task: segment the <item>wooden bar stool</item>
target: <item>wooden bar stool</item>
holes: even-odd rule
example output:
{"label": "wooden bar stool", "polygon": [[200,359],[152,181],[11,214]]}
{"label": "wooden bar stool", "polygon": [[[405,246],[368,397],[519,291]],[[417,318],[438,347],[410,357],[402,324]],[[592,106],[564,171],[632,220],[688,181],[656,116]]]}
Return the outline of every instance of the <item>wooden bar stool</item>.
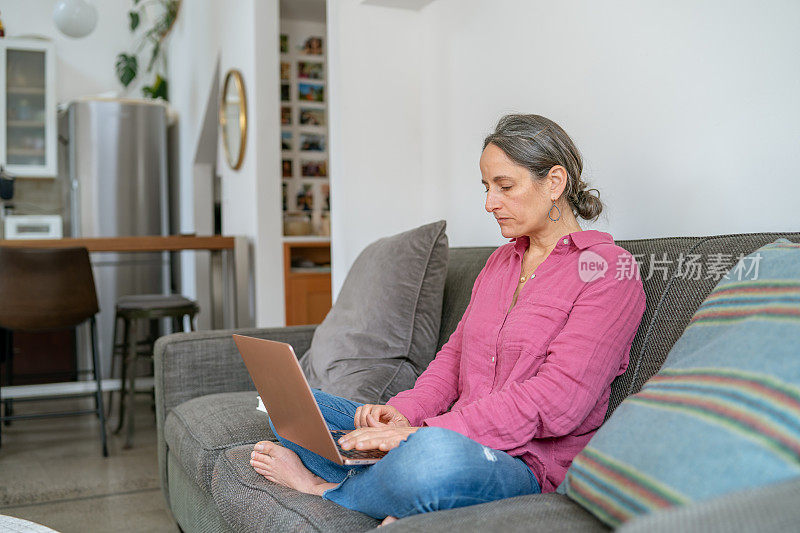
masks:
{"label": "wooden bar stool", "polygon": [[[184,322],[188,316],[190,330],[195,331],[194,319],[199,310],[197,302],[180,295],[147,294],[121,297],[117,300],[114,326],[111,376],[114,377],[117,357],[121,359],[121,377],[119,414],[115,434],[120,431],[124,423],[127,423],[126,440],[125,447],[129,449],[132,445],[134,429],[134,407],[135,383],[137,371],[136,362],[139,357],[145,357],[152,360],[155,339],[152,326],[155,321],[165,318],[172,319],[174,331],[185,331]],[[151,334],[143,341],[138,340],[138,321],[146,321],[150,327]],[[123,325],[121,342],[117,341],[118,334],[117,325],[121,319]],[[109,413],[113,399],[109,398]]]}

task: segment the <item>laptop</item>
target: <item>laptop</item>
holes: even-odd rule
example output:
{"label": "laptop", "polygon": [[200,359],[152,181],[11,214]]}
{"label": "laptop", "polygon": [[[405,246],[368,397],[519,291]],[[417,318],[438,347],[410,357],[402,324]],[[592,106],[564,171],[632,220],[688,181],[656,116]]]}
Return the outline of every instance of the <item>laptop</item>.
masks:
{"label": "laptop", "polygon": [[232,336],[276,430],[280,436],[338,464],[345,465],[361,465],[374,464],[388,452],[378,450],[343,450],[336,441],[349,431],[329,429],[316,402],[293,349],[289,344],[238,335]]}

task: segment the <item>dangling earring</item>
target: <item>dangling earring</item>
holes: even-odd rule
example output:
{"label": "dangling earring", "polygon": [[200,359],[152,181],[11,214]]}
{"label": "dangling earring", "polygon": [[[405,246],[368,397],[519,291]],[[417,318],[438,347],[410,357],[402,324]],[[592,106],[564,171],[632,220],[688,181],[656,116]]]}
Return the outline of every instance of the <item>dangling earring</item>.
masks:
{"label": "dangling earring", "polygon": [[[561,216],[561,212],[557,205],[555,201],[553,201],[553,204],[548,212],[548,217],[551,221],[555,222],[559,220]],[[553,218],[551,215],[553,207],[555,207],[558,213],[557,217]]]}

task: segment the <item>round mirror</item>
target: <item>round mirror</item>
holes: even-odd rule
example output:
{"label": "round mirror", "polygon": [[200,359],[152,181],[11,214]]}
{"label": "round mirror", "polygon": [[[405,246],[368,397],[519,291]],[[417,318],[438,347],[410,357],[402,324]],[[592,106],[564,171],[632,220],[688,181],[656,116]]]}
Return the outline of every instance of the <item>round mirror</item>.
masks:
{"label": "round mirror", "polygon": [[223,87],[219,111],[221,131],[226,158],[232,169],[237,170],[241,167],[244,156],[247,134],[247,107],[243,79],[240,71],[232,69],[226,75]]}

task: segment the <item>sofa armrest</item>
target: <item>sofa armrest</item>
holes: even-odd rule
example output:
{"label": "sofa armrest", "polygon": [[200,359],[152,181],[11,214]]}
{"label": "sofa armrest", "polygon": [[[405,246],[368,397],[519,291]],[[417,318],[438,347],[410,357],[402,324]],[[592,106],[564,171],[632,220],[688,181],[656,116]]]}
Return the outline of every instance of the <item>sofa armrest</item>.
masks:
{"label": "sofa armrest", "polygon": [[159,338],[154,347],[156,403],[163,408],[165,416],[174,407],[192,398],[209,394],[253,389],[252,381],[232,338],[232,334],[238,334],[290,343],[299,357],[308,349],[316,326],[297,326],[295,327],[251,329],[245,330],[220,330],[174,334]]}
{"label": "sofa armrest", "polygon": [[756,531],[763,533],[782,533],[788,531],[795,531],[800,521],[800,476],[789,481],[758,488],[741,491],[707,501],[681,507],[674,508],[637,518],[623,525],[618,531],[622,533],[672,533],[678,531],[685,533],[742,533]]}
{"label": "sofa armrest", "polygon": [[252,381],[232,338],[233,333],[283,342],[292,345],[298,357],[309,349],[316,325],[276,328],[264,328],[240,330],[219,330],[173,334],[159,338],[155,343],[154,352],[155,397],[156,411],[158,460],[162,489],[169,505],[166,465],[167,449],[163,431],[166,417],[173,408],[190,399],[209,394],[253,390]]}

